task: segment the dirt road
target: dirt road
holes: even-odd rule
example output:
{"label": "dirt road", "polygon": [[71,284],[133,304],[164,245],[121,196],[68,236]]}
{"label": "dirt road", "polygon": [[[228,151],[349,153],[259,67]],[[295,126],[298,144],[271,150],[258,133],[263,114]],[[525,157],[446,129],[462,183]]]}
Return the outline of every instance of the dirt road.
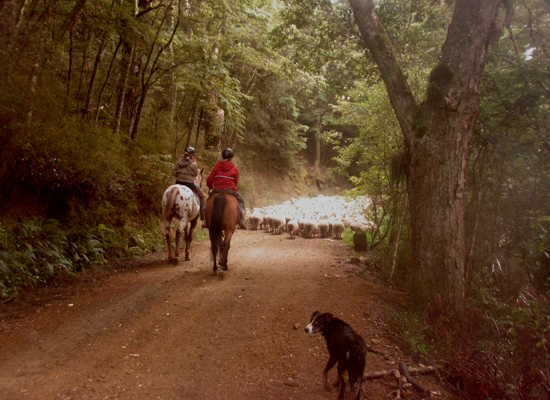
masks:
{"label": "dirt road", "polygon": [[[213,277],[208,240],[192,244],[191,261],[180,260],[178,265],[169,265],[164,254],[85,275],[69,285],[37,291],[30,302],[13,301],[1,307],[0,350],[0,399],[9,399],[336,399],[336,391],[325,392],[321,384],[321,372],[328,358],[324,340],[321,336],[310,336],[303,332],[312,311],[330,312],[350,323],[372,346],[389,353],[385,356],[367,352],[367,372],[395,368],[399,361],[410,362],[396,346],[388,329],[385,316],[387,305],[406,301],[402,294],[376,283],[359,268],[350,264],[351,252],[340,241],[298,238],[291,240],[285,235],[274,235],[261,231],[238,230],[234,236],[229,256],[229,271]],[[369,381],[365,387],[370,399],[383,399],[392,389],[393,380]]]}

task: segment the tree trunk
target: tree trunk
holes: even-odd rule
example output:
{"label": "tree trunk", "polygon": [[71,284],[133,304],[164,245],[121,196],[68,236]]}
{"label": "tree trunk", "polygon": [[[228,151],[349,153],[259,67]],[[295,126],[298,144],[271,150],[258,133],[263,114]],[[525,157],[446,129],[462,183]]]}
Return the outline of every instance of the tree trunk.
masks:
{"label": "tree trunk", "polygon": [[68,61],[67,84],[66,96],[64,108],[66,113],[68,111],[70,104],[71,93],[72,87],[72,74],[73,64],[74,42],[74,32],[71,28],[69,39]]}
{"label": "tree trunk", "polygon": [[63,37],[68,30],[74,25],[78,16],[84,7],[87,0],[77,0],[73,8],[71,13],[65,19],[63,23],[60,28],[56,34],[56,39],[59,43]]}
{"label": "tree trunk", "polygon": [[417,145],[414,151],[409,153],[410,159],[407,183],[408,192],[410,197],[410,207],[412,226],[414,270],[413,275],[413,283],[419,297],[429,301],[432,296],[439,297],[445,306],[455,312],[462,308],[464,299],[464,261],[465,256],[464,223],[464,196],[467,150],[471,126],[464,126],[462,118],[454,113],[454,118],[443,119],[438,117],[439,127],[434,121],[425,140]]}
{"label": "tree trunk", "polygon": [[[158,39],[163,26],[172,10],[171,5],[165,12],[161,22],[158,27],[156,36],[150,47],[150,49],[145,62],[140,73],[141,77],[141,93],[139,98],[139,102],[135,110],[133,117],[133,124],[131,124],[132,128],[130,132],[130,137],[133,142],[136,138],[137,139],[143,111],[148,91],[151,85],[152,78],[157,70],[157,63],[161,55],[166,49],[171,47],[173,39],[179,25],[179,21],[172,24],[172,34],[168,42],[155,53],[156,49],[160,46],[158,44]],[[175,106],[175,99],[173,103]]]}
{"label": "tree trunk", "polygon": [[[201,110],[199,114],[199,116],[196,133],[195,140],[195,146],[197,146],[199,138],[200,131],[200,127],[201,128],[204,115],[204,108],[201,108]],[[206,140],[205,141],[206,143]]]}
{"label": "tree trunk", "polygon": [[468,247],[465,268],[465,281],[467,282],[471,271],[471,267],[475,249],[481,211],[482,200],[484,191],[483,182],[484,173],[487,161],[488,153],[487,146],[484,146],[482,150],[480,171],[479,182],[479,186],[474,191],[475,207],[474,223],[472,224],[471,233],[471,239]]}
{"label": "tree trunk", "polygon": [[136,140],[138,135],[141,119],[141,117],[145,103],[147,94],[149,87],[150,86],[146,85],[142,87],[142,90],[139,103],[137,108],[134,122],[130,137],[132,141]]}
{"label": "tree trunk", "polygon": [[315,142],[315,158],[314,165],[316,170],[318,170],[320,166],[321,158],[321,147],[322,117],[323,117],[322,113],[321,113],[316,124],[316,128],[317,128],[314,136]]}
{"label": "tree trunk", "polygon": [[94,65],[89,82],[84,109],[83,112],[87,115],[89,114],[90,110],[89,111],[93,91],[93,87],[95,82],[95,78],[101,61],[105,53],[105,48],[106,34],[103,34],[98,51],[95,58]]}
{"label": "tree trunk", "polygon": [[98,97],[95,116],[95,122],[97,122],[99,117],[100,110],[102,109],[101,102],[102,102],[103,94],[108,83],[109,82],[113,66],[119,49],[122,43],[122,40],[119,40],[119,41],[115,48],[106,76],[105,80],[99,92]]}
{"label": "tree trunk", "polygon": [[[187,120],[188,120],[188,134],[185,147],[188,147],[190,144],[194,125],[195,125],[196,118],[198,106],[198,102],[200,94],[201,93],[197,91],[192,107],[190,114],[190,115]],[[196,147],[197,143],[195,143]]]}
{"label": "tree trunk", "polygon": [[[176,75],[176,71],[174,67],[175,63],[175,56],[173,42],[169,45],[169,49],[171,68],[172,68],[170,73],[171,87],[170,111],[169,118],[169,132],[177,138],[177,123],[176,119],[177,107],[177,101],[178,91]],[[172,31],[174,31],[175,25],[174,9],[173,4],[170,8],[170,24]]]}
{"label": "tree trunk", "polygon": [[113,134],[118,135],[120,131],[120,127],[121,123],[127,84],[133,57],[133,46],[129,45],[128,43],[124,43],[124,53],[122,67],[122,74],[119,81],[118,93],[117,106],[115,114],[115,120],[113,126]]}
{"label": "tree trunk", "polygon": [[388,92],[389,98],[403,133],[408,152],[407,183],[411,215],[414,265],[413,290],[417,298],[426,301],[440,301],[448,312],[461,312],[464,306],[464,270],[465,258],[464,193],[469,141],[480,104],[480,84],[489,42],[498,37],[497,25],[503,0],[456,0],[453,16],[439,62],[430,75],[426,101],[418,106],[400,67],[390,41],[376,14],[373,0],[350,0],[355,19],[363,39],[379,68]]}
{"label": "tree trunk", "polygon": [[397,261],[397,256],[402,229],[403,227],[408,205],[408,197],[405,191],[405,199],[402,213],[397,222],[397,231],[393,243],[391,263],[391,272],[390,277],[393,277]]}
{"label": "tree trunk", "polygon": [[82,61],[80,74],[79,81],[77,96],[77,113],[82,111],[80,106],[81,102],[83,88],[84,80],[86,73],[88,69],[88,55],[91,45],[94,40],[95,36],[92,31],[87,38],[86,46],[85,46],[82,57]]}

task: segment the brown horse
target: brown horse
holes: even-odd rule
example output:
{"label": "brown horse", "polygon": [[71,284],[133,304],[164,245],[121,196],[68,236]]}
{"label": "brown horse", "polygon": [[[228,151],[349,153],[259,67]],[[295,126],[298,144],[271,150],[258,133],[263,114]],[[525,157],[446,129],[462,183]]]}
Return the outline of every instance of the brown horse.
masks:
{"label": "brown horse", "polygon": [[[180,222],[176,231],[175,250],[175,258],[179,257],[179,242],[181,234],[184,233],[186,246],[185,251],[185,260],[190,260],[190,248],[193,236],[193,232],[197,224],[200,213],[200,203],[198,198],[191,189],[183,185],[176,184],[169,187],[164,193],[162,203],[162,219],[168,247],[168,261],[171,262],[175,259],[172,255],[171,242],[171,226],[173,218],[177,218]],[[200,187],[203,177],[203,170],[201,170],[195,179],[195,186]],[[187,227],[190,222],[190,228]]]}
{"label": "brown horse", "polygon": [[214,262],[213,271],[214,275],[217,275],[218,265],[218,251],[219,253],[219,264],[222,270],[228,270],[227,263],[231,239],[235,230],[239,214],[238,201],[233,195],[225,193],[213,193],[208,199],[206,204],[205,215],[206,224],[209,230],[209,235],[211,243],[211,249]]}

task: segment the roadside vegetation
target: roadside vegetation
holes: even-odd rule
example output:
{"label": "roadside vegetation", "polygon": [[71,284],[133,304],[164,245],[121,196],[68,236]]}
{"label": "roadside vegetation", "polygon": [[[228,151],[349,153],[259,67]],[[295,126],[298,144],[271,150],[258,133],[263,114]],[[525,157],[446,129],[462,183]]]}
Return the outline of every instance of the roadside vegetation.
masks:
{"label": "roadside vegetation", "polygon": [[[449,307],[449,300],[425,288],[446,273],[417,264],[415,256],[418,222],[411,213],[411,179],[408,146],[378,67],[365,49],[349,3],[336,1],[271,2],[253,1],[187,3],[179,0],[138,1],[78,0],[5,1],[0,7],[0,54],[6,63],[0,74],[0,290],[2,302],[61,275],[78,273],[112,260],[164,250],[164,240],[159,220],[161,194],[172,182],[171,167],[189,144],[197,148],[199,166],[209,172],[226,146],[233,148],[242,178],[239,186],[250,209],[279,202],[293,196],[313,196],[322,193],[369,196],[373,202],[364,215],[374,224],[366,233],[369,252],[380,260],[379,276],[411,294],[411,304],[393,312],[396,329],[415,357],[439,365],[449,390],[464,398],[546,399],[550,394],[550,147],[549,4],[543,0],[527,0],[508,4],[499,34],[489,45],[482,82],[480,111],[473,123],[466,162],[463,199],[464,248],[460,259],[465,299]],[[438,88],[430,84],[432,70],[440,58],[456,2],[446,0],[392,1],[377,2],[376,13],[383,24],[414,96],[420,105],[438,98]],[[351,231],[343,239],[353,241]]]}

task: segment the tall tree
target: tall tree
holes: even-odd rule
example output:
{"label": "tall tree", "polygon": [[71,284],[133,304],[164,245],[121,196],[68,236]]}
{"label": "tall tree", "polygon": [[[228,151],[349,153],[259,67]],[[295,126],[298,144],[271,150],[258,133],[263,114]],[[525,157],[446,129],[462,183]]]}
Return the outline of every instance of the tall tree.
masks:
{"label": "tall tree", "polygon": [[306,152],[309,160],[316,168],[321,166],[322,157],[329,149],[323,140],[328,121],[332,116],[333,106],[345,90],[353,86],[356,79],[364,74],[364,66],[357,55],[362,53],[360,41],[355,33],[357,29],[354,23],[351,11],[347,3],[328,0],[309,0],[311,1],[289,2],[281,11],[281,20],[270,33],[270,39],[273,45],[286,59],[286,63],[293,80],[299,77],[300,89],[296,98],[296,103],[299,111],[298,122],[308,127],[306,134],[308,141]]}
{"label": "tall tree", "polygon": [[445,43],[442,48],[440,60],[430,73],[426,100],[419,104],[415,98],[392,47],[392,43],[378,17],[374,0],[349,0],[363,40],[379,69],[405,140],[407,160],[405,167],[410,205],[413,240],[414,287],[418,296],[427,299],[440,299],[449,312],[459,312],[463,309],[465,296],[464,279],[465,250],[464,207],[464,193],[469,143],[480,106],[481,90],[481,79],[489,44],[500,36],[500,24],[507,14],[507,2],[503,0],[457,0]]}

